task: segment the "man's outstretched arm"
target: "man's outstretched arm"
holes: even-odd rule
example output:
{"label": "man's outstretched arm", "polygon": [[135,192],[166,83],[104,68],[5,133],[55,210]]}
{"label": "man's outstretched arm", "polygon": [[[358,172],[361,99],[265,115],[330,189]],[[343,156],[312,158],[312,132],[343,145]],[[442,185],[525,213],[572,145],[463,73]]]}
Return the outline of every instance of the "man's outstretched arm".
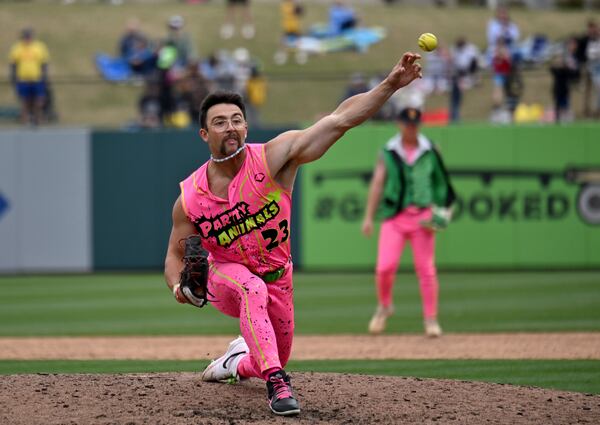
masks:
{"label": "man's outstretched arm", "polygon": [[271,171],[284,186],[292,186],[296,168],[301,164],[311,162],[319,158],[348,130],[359,125],[374,115],[397,90],[409,84],[414,80],[422,77],[421,66],[416,62],[421,56],[413,53],[405,53],[401,59],[382,82],[368,92],[359,94],[347,99],[339,105],[337,109],[307,129],[287,132],[280,135],[267,144],[267,157]]}

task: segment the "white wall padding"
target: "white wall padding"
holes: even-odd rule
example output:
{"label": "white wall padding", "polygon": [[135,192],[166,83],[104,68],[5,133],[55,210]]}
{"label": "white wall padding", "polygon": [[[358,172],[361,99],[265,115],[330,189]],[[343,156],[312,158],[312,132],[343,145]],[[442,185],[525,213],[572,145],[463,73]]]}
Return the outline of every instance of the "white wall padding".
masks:
{"label": "white wall padding", "polygon": [[0,272],[87,271],[91,269],[91,207],[90,132],[85,129],[40,129],[0,132],[0,195],[6,199],[9,205],[4,214],[0,216]]}

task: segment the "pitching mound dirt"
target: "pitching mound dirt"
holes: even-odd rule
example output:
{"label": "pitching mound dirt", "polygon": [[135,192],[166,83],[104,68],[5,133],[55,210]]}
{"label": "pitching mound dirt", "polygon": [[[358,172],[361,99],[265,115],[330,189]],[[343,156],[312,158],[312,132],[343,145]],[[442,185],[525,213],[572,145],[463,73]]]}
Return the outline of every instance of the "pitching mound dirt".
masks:
{"label": "pitching mound dirt", "polygon": [[300,416],[293,418],[278,418],[268,411],[264,384],[254,378],[237,385],[204,383],[199,380],[199,374],[187,373],[155,374],[91,375],[15,375],[0,377],[0,424],[24,424],[129,424],[227,424],[272,423],[399,424],[447,423],[466,424],[553,424],[600,423],[600,396],[507,385],[441,380],[314,373],[294,373],[292,379],[302,410]]}
{"label": "pitching mound dirt", "polygon": [[[344,424],[419,424],[428,423],[485,424],[551,424],[600,423],[600,396],[507,385],[442,380],[336,374],[292,373],[292,379],[303,412],[296,418],[278,418],[267,409],[265,384],[255,379],[236,385],[201,383],[198,373],[154,374],[90,375],[22,375],[0,376],[0,424],[22,425],[85,424],[103,425],[180,424],[319,423]],[[295,341],[293,358],[297,360],[359,358],[372,359],[395,358],[529,358],[600,359],[600,333],[576,334],[534,334],[448,335],[436,341],[419,336],[388,335],[376,337],[360,335],[332,336],[298,336]],[[0,338],[0,359],[206,359],[218,357],[232,337],[102,338]]]}

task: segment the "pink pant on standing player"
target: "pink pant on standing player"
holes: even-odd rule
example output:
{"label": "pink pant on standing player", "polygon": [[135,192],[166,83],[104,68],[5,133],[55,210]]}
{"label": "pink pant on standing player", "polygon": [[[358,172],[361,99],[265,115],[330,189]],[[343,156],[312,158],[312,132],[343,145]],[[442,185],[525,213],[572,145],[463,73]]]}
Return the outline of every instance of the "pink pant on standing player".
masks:
{"label": "pink pant on standing player", "polygon": [[214,307],[225,314],[239,318],[241,333],[250,350],[250,355],[243,357],[238,366],[238,372],[243,378],[256,377],[266,379],[269,373],[285,367],[291,353],[294,325],[293,287],[292,278],[292,262],[287,263],[285,274],[275,282],[267,283],[251,272],[244,265],[233,263],[220,263],[212,261],[210,269],[208,290],[213,295],[208,297]]}
{"label": "pink pant on standing player", "polygon": [[376,280],[378,300],[380,304],[386,307],[392,303],[392,289],[400,258],[407,240],[411,243],[417,277],[418,277],[423,308],[424,319],[437,318],[438,290],[438,282],[435,264],[435,234],[421,226],[420,222],[431,218],[431,209],[420,209],[410,206],[398,214],[383,222],[380,231],[378,246],[378,254],[376,270]]}

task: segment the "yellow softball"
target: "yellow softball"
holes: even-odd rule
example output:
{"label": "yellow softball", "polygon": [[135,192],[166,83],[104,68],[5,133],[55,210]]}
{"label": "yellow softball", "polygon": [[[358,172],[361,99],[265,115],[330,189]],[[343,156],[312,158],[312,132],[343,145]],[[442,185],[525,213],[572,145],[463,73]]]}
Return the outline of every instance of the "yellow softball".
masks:
{"label": "yellow softball", "polygon": [[424,33],[419,36],[418,40],[418,44],[419,46],[423,51],[430,52],[436,49],[437,45],[437,38],[434,34],[430,33]]}

